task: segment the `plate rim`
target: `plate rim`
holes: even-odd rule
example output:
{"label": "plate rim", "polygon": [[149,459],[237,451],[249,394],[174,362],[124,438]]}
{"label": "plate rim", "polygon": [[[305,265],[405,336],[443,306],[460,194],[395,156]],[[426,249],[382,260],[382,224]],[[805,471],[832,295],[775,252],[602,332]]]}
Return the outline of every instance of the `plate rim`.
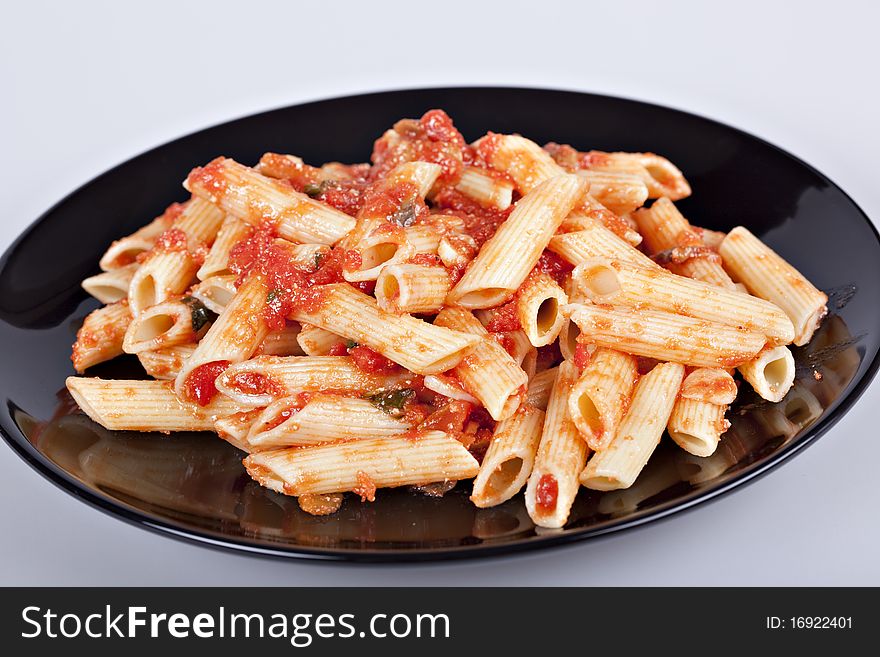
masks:
{"label": "plate rim", "polygon": [[[862,374],[829,415],[808,429],[804,436],[790,443],[764,461],[751,464],[729,481],[706,490],[697,489],[657,507],[587,528],[547,533],[537,538],[518,539],[508,542],[456,546],[378,549],[368,548],[315,548],[310,546],[255,543],[243,537],[235,537],[209,530],[178,526],[173,521],[164,519],[87,488],[68,472],[44,456],[23,434],[19,437],[11,435],[0,424],[0,434],[15,454],[59,489],[109,516],[159,535],[229,553],[308,562],[361,563],[407,563],[510,556],[604,537],[666,519],[716,500],[759,479],[814,443],[837,423],[864,394],[880,369],[879,349]],[[874,237],[876,247],[880,250],[880,231],[861,207],[844,189],[820,170],[789,151],[743,129],[710,117],[675,107],[630,97],[553,87],[527,86],[460,85],[404,87],[330,96],[272,108],[238,116],[180,135],[136,154],[92,177],[54,203],[21,231],[0,256],[0,271],[21,242],[50,215],[76,195],[132,161],[190,137],[246,119],[253,119],[278,111],[335,101],[411,92],[491,91],[569,94],[636,104],[706,122],[773,149],[838,191],[855,209]]]}

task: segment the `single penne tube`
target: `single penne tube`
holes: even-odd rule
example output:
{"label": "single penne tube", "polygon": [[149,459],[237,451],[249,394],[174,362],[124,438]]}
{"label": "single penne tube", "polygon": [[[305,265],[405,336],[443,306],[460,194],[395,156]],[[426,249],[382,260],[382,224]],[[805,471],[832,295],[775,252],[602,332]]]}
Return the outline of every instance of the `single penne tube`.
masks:
{"label": "single penne tube", "polygon": [[379,308],[384,311],[394,313],[434,313],[442,308],[450,287],[449,275],[445,267],[406,263],[398,263],[384,267],[378,277],[375,290],[375,295]]}
{"label": "single penne tube", "polygon": [[139,360],[146,373],[153,378],[163,380],[171,380],[175,379],[184,363],[192,354],[196,347],[196,344],[180,344],[155,350],[142,351],[137,354]]}
{"label": "single penne tube", "polygon": [[415,247],[407,241],[405,231],[386,222],[368,234],[358,242],[356,250],[360,258],[360,263],[357,269],[343,269],[343,278],[350,282],[376,281],[384,267],[394,264],[404,263],[416,254]]}
{"label": "single penne tube", "polygon": [[523,330],[512,331],[499,333],[489,333],[510,355],[517,364],[521,367],[530,354],[536,350]]}
{"label": "single penne tube", "polygon": [[122,354],[124,336],[132,318],[127,300],[123,300],[97,309],[87,315],[77,333],[76,340],[73,345],[71,358],[75,371],[80,373],[97,364],[114,358]]}
{"label": "single penne tube", "polygon": [[764,347],[766,340],[764,335],[713,322],[660,311],[623,309],[592,305],[569,304],[562,309],[580,328],[582,338],[601,346],[641,356],[677,362],[696,367],[735,367],[752,359]]}
{"label": "single penne tube", "polygon": [[305,355],[310,356],[325,356],[329,354],[332,348],[341,343],[345,344],[346,340],[340,336],[332,332],[310,324],[302,324],[297,340],[299,346]]}
{"label": "single penne tube", "polygon": [[138,255],[150,250],[159,236],[171,226],[173,221],[183,211],[184,205],[176,203],[168,207],[165,212],[146,225],[129,235],[113,242],[101,258],[99,264],[100,268],[104,271],[108,271],[129,265],[135,262]]}
{"label": "single penne tube", "polygon": [[569,302],[565,292],[553,278],[544,272],[530,276],[520,288],[516,298],[517,315],[524,332],[533,347],[545,346],[553,342],[559,335],[565,320],[560,308]]}
{"label": "single penne tube", "polygon": [[681,314],[763,334],[776,344],[789,344],[794,336],[794,326],[781,308],[763,299],[674,274],[661,269],[643,268],[621,260],[593,258],[578,265],[572,275],[578,289],[582,290],[596,304],[643,308]]}
{"label": "single penne tube", "polygon": [[234,245],[243,240],[250,234],[252,227],[247,223],[231,215],[227,214],[204,261],[197,273],[198,279],[202,281],[214,276],[228,276],[232,274],[228,266],[230,253]]}
{"label": "single penne tube", "polygon": [[232,300],[237,291],[236,282],[238,277],[234,274],[211,276],[192,287],[189,294],[214,313],[220,314]]}
{"label": "single penne tube", "polygon": [[580,482],[588,488],[601,491],[627,488],[632,485],[659,443],[676,400],[684,375],[684,367],[677,363],[662,363],[657,365],[637,382],[629,409],[612,440],[605,449],[595,454],[589,461],[580,476]]}
{"label": "single penne tube", "polygon": [[790,349],[786,346],[779,345],[774,347],[769,347],[761,351],[756,358],[739,366],[739,370],[745,380],[749,382],[757,394],[764,399],[771,402],[779,402],[784,398],[791,388],[794,382],[795,372],[795,363]]}
{"label": "single penne tube", "polygon": [[308,311],[301,309],[294,311],[291,318],[301,322],[315,325],[338,334],[347,339],[369,347],[416,374],[429,374],[443,372],[455,366],[478,341],[478,337],[434,325],[408,315],[398,315],[384,312],[378,306],[375,299],[346,284],[324,285],[324,293],[316,309]]}
{"label": "single penne tube", "polygon": [[453,371],[468,392],[477,397],[495,421],[501,420],[513,414],[520,402],[520,393],[528,381],[527,375],[508,352],[490,336],[488,332],[471,312],[458,308],[444,308],[435,319],[435,326],[444,327],[473,337],[478,341]]}
{"label": "single penne tube", "polygon": [[682,477],[679,473],[674,461],[675,452],[656,454],[630,488],[605,492],[600,496],[597,509],[600,513],[618,517],[629,515],[640,509],[646,501],[650,507],[649,500],[660,493],[682,482]]}
{"label": "single penne tube", "polygon": [[596,170],[587,169],[577,171],[578,175],[585,177],[590,183],[590,192],[591,196],[613,213],[619,215],[627,214],[643,206],[648,197],[648,189],[641,177],[632,173],[612,170]]}
{"label": "single penne tube", "polygon": [[518,493],[526,483],[531,472],[535,457],[541,438],[545,414],[542,410],[522,404],[516,413],[496,425],[489,447],[482,461],[479,472],[474,482],[470,499],[478,508],[487,508],[503,503]]}
{"label": "single penne tube", "polygon": [[668,197],[672,200],[678,200],[691,195],[691,188],[681,171],[666,158],[653,153],[609,152],[592,151],[587,154],[591,169],[596,170],[633,172],[641,176],[647,187],[650,198]]}
{"label": "single penne tube", "polygon": [[590,360],[572,387],[568,398],[569,414],[582,437],[593,451],[600,451],[610,443],[629,405],[633,389],[638,378],[638,367],[636,359],[629,354],[606,348],[598,348],[593,353]]}
{"label": "single penne tube", "polygon": [[297,397],[282,398],[267,406],[253,424],[247,436],[247,443],[253,451],[295,446],[304,446],[366,438],[400,435],[410,429],[410,424],[403,419],[393,417],[365,399],[329,394],[316,394],[303,405]]}
{"label": "single penne tube", "polygon": [[788,315],[795,328],[793,343],[800,347],[809,341],[827,311],[827,295],[811,284],[801,273],[744,227],[739,226],[729,232],[719,248],[725,268],[730,271],[735,279],[745,284],[751,294],[776,304]]}
{"label": "single penne tube", "polygon": [[247,441],[247,437],[251,427],[261,413],[263,409],[254,409],[256,410],[244,411],[217,418],[214,423],[214,430],[218,436],[238,449],[249,454],[254,451]]}
{"label": "single penne tube", "polygon": [[82,288],[93,297],[105,304],[111,304],[127,298],[131,280],[139,266],[139,262],[110,270],[87,278],[82,281]]}
{"label": "single penne tube", "polygon": [[243,406],[251,407],[266,406],[278,398],[291,396],[301,392],[317,392],[331,390],[342,393],[371,394],[395,387],[405,387],[409,378],[405,373],[393,373],[385,374],[364,372],[347,356],[293,356],[289,357],[271,356],[258,356],[229,366],[215,381],[218,392],[233,399]]}
{"label": "single penne tube", "polygon": [[146,309],[133,318],[126,331],[123,343],[123,352],[131,354],[137,354],[146,351],[152,351],[180,344],[197,342],[199,336],[207,328],[208,318],[204,312],[199,312],[195,306],[180,299],[162,302]]}
{"label": "single penne tube", "polygon": [[529,381],[525,402],[528,405],[542,410],[546,410],[550,395],[558,373],[558,367],[553,367],[536,374]]}
{"label": "single penne tube", "polygon": [[185,206],[182,212],[175,220],[172,227],[182,232],[186,237],[188,250],[193,252],[202,246],[206,246],[214,241],[224,221],[226,215],[213,204],[200,198],[192,198]]}
{"label": "single penne tube", "polygon": [[182,294],[195,280],[198,264],[196,258],[188,250],[176,248],[166,249],[156,245],[134,274],[129,285],[128,297],[132,313],[136,316],[145,309],[168,300],[173,297]]}
{"label": "single penne tube", "polygon": [[482,247],[468,269],[449,294],[447,302],[469,308],[486,308],[496,306],[512,297],[534,267],[561,222],[581,199],[588,189],[588,183],[576,176],[564,175],[549,179],[519,200],[508,218]]}
{"label": "single penne tube", "polygon": [[298,323],[290,323],[283,328],[269,332],[255,353],[260,355],[283,356],[294,356],[305,355],[299,344],[298,339],[301,328]]}
{"label": "single penne tube", "polygon": [[612,258],[633,263],[648,268],[661,269],[658,265],[640,251],[600,224],[594,224],[582,230],[556,235],[549,242],[548,249],[559,255],[573,265],[578,265],[590,259],[598,257]]}
{"label": "single penne tube", "polygon": [[578,375],[577,368],[570,361],[564,361],[560,366],[548,403],[539,446],[525,492],[526,509],[537,526],[549,528],[561,528],[566,522],[579,487],[578,476],[583,468],[590,449],[580,435],[569,414],[568,398]]}
{"label": "single penne tube", "polygon": [[223,210],[252,225],[258,226],[266,222],[275,223],[278,236],[295,242],[333,245],[354,229],[355,219],[294,189],[285,183],[267,177],[228,158],[219,157],[203,167],[195,168],[188,176],[184,186],[196,196],[209,201]]}
{"label": "single penne tube", "polygon": [[180,431],[213,431],[215,419],[240,411],[231,400],[220,398],[205,406],[182,401],[175,394],[173,384],[169,381],[131,380],[107,380],[94,378],[68,377],[66,385],[73,398],[86,415],[103,427],[110,430],[175,432]]}
{"label": "single penne tube", "polygon": [[429,431],[414,437],[377,437],[306,448],[288,448],[261,452],[250,455],[244,461],[245,468],[252,477],[264,486],[280,493],[297,496],[314,493],[357,492],[365,499],[374,498],[376,488],[394,487],[473,478],[478,472],[480,466],[459,441],[439,431]]}
{"label": "single penne tube", "polygon": [[704,249],[692,249],[696,245],[704,245],[701,234],[691,226],[688,221],[668,198],[663,197],[654,202],[651,207],[638,210],[633,216],[644,239],[644,244],[650,254],[655,255],[665,252],[675,254],[675,249],[685,250],[684,256],[692,255],[686,251],[690,246],[693,257],[688,257],[681,262],[675,262],[674,257],[665,265],[674,273],[728,289],[735,289],[735,285],[722,266],[720,256],[713,252],[708,252]]}
{"label": "single penne tube", "polygon": [[701,457],[707,457],[712,455],[717,448],[721,435],[729,428],[730,424],[725,418],[727,406],[704,401],[679,397],[676,401],[668,420],[667,427],[670,438],[680,447],[689,453]]}
{"label": "single penne tube", "polygon": [[[419,161],[403,163],[392,170],[386,177],[375,183],[366,192],[364,204],[358,212],[354,229],[347,235],[341,244],[346,248],[358,248],[362,241],[377,228],[394,219],[400,220],[392,222],[399,226],[410,225],[415,218],[416,202],[424,199],[434,185],[442,170],[438,164]],[[367,265],[362,265],[362,269],[366,269]]]}
{"label": "single penne tube", "polygon": [[[267,302],[268,288],[264,277],[256,272],[252,272],[200,341],[196,349],[186,362],[175,380],[175,389],[182,400],[203,401],[202,392],[198,386],[200,379],[218,375],[229,364],[243,361],[251,357],[269,332],[262,314]],[[207,385],[209,391],[213,385]]]}
{"label": "single penne tube", "polygon": [[462,172],[461,176],[455,187],[456,191],[476,201],[482,206],[494,208],[500,210],[506,210],[511,204],[514,185],[511,180],[488,170],[476,167],[466,166]]}

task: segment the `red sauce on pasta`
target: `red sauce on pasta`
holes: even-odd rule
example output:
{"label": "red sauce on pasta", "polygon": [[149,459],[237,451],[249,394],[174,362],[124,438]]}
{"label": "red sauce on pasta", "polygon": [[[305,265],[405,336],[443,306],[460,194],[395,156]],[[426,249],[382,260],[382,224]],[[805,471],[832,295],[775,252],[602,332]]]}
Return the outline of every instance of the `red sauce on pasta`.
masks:
{"label": "red sauce on pasta", "polygon": [[536,487],[536,506],[541,510],[547,512],[551,512],[555,510],[557,504],[558,492],[558,483],[554,475],[548,473],[541,476]]}
{"label": "red sauce on pasta", "polygon": [[218,393],[215,383],[216,378],[229,367],[230,361],[222,360],[203,364],[195,368],[188,376],[183,387],[185,396],[190,400],[201,406],[207,406]]}
{"label": "red sauce on pasta", "polygon": [[368,347],[359,345],[348,350],[348,353],[357,367],[363,371],[369,373],[387,373],[395,371],[400,367],[389,359]]}
{"label": "red sauce on pasta", "polygon": [[339,342],[333,345],[332,345],[328,352],[328,355],[333,356],[344,356],[348,355],[348,348],[345,343]]}
{"label": "red sauce on pasta", "polygon": [[267,394],[280,395],[284,391],[270,377],[258,372],[242,372],[235,375],[230,382],[230,386],[244,394],[253,395],[262,395]]}
{"label": "red sauce on pasta", "polygon": [[573,358],[574,363],[582,372],[591,361],[591,353],[589,349],[589,345],[581,342],[577,342]]}
{"label": "red sauce on pasta", "polygon": [[478,247],[494,235],[498,228],[508,217],[514,206],[502,211],[494,208],[485,208],[475,201],[463,195],[452,187],[444,187],[438,192],[433,201],[436,208],[443,213],[452,214],[460,218],[464,223],[464,231],[474,239]]}
{"label": "red sauce on pasta", "polygon": [[216,199],[219,200],[224,196],[227,190],[227,183],[223,174],[224,157],[218,157],[213,160],[204,167],[197,167],[192,170],[187,178],[187,183],[190,188],[196,187],[203,188]]}
{"label": "red sauce on pasta", "polygon": [[533,271],[545,273],[552,277],[559,285],[563,284],[566,278],[572,271],[574,267],[560,256],[558,254],[545,250],[540,257],[538,262]]}
{"label": "red sauce on pasta", "polygon": [[157,252],[178,251],[187,251],[187,236],[185,232],[177,228],[170,228],[159,235],[155,243],[153,251]]}
{"label": "red sauce on pasta", "polygon": [[407,260],[407,263],[430,267],[433,266],[443,266],[441,259],[435,254],[423,253],[419,253]]}
{"label": "red sauce on pasta", "polygon": [[495,333],[499,333],[515,331],[522,328],[517,309],[517,301],[515,300],[494,309],[493,313],[486,327],[488,331]]}

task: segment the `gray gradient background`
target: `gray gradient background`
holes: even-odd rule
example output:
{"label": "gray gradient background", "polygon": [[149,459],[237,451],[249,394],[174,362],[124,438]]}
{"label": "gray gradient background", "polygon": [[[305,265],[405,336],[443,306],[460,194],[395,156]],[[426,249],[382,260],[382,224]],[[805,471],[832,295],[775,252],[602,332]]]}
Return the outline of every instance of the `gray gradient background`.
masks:
{"label": "gray gradient background", "polygon": [[[6,8],[0,50],[0,209],[0,247],[5,248],[26,225],[69,191],[122,160],[181,134],[244,114],[321,97],[406,86],[500,84],[546,86],[622,95],[682,108],[732,124],[772,141],[818,167],[851,194],[870,216],[880,218],[876,69],[880,56],[876,35],[880,14],[876,4],[851,1],[699,3],[629,1],[625,3],[451,2],[443,24],[461,26],[465,33],[424,32],[412,25],[434,13],[412,2],[333,3],[333,10],[321,10],[317,3],[216,1],[184,3],[19,2]],[[4,446],[0,447],[0,585],[437,585],[880,584],[877,469],[880,447],[875,414],[880,402],[880,383],[875,383],[850,413],[814,446],[766,478],[715,503],[655,525],[604,540],[509,558],[414,566],[358,566],[261,560],[197,547],[148,533],[90,509],[42,479]]]}

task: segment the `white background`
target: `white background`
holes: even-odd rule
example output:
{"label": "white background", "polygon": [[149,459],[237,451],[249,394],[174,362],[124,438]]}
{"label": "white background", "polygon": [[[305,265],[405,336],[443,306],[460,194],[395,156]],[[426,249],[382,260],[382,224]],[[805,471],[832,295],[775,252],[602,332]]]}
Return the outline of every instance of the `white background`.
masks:
{"label": "white background", "polygon": [[[877,66],[880,62],[876,31],[880,16],[876,3],[858,2],[596,2],[355,2],[213,2],[19,2],[5,6],[0,55],[0,247],[5,248],[26,225],[71,190],[133,154],[193,130],[252,112],[332,95],[411,86],[497,84],[555,87],[609,93],[658,102],[719,119],[770,140],[816,166],[848,191],[871,217],[880,218]],[[718,502],[648,528],[599,541],[509,558],[414,566],[358,566],[260,560],[188,545],[142,531],[88,508],[46,482],[4,447],[0,447],[0,584],[423,585],[880,584],[877,466],[880,450],[876,420],[880,385],[876,382],[853,410],[813,447],[766,478]]]}

